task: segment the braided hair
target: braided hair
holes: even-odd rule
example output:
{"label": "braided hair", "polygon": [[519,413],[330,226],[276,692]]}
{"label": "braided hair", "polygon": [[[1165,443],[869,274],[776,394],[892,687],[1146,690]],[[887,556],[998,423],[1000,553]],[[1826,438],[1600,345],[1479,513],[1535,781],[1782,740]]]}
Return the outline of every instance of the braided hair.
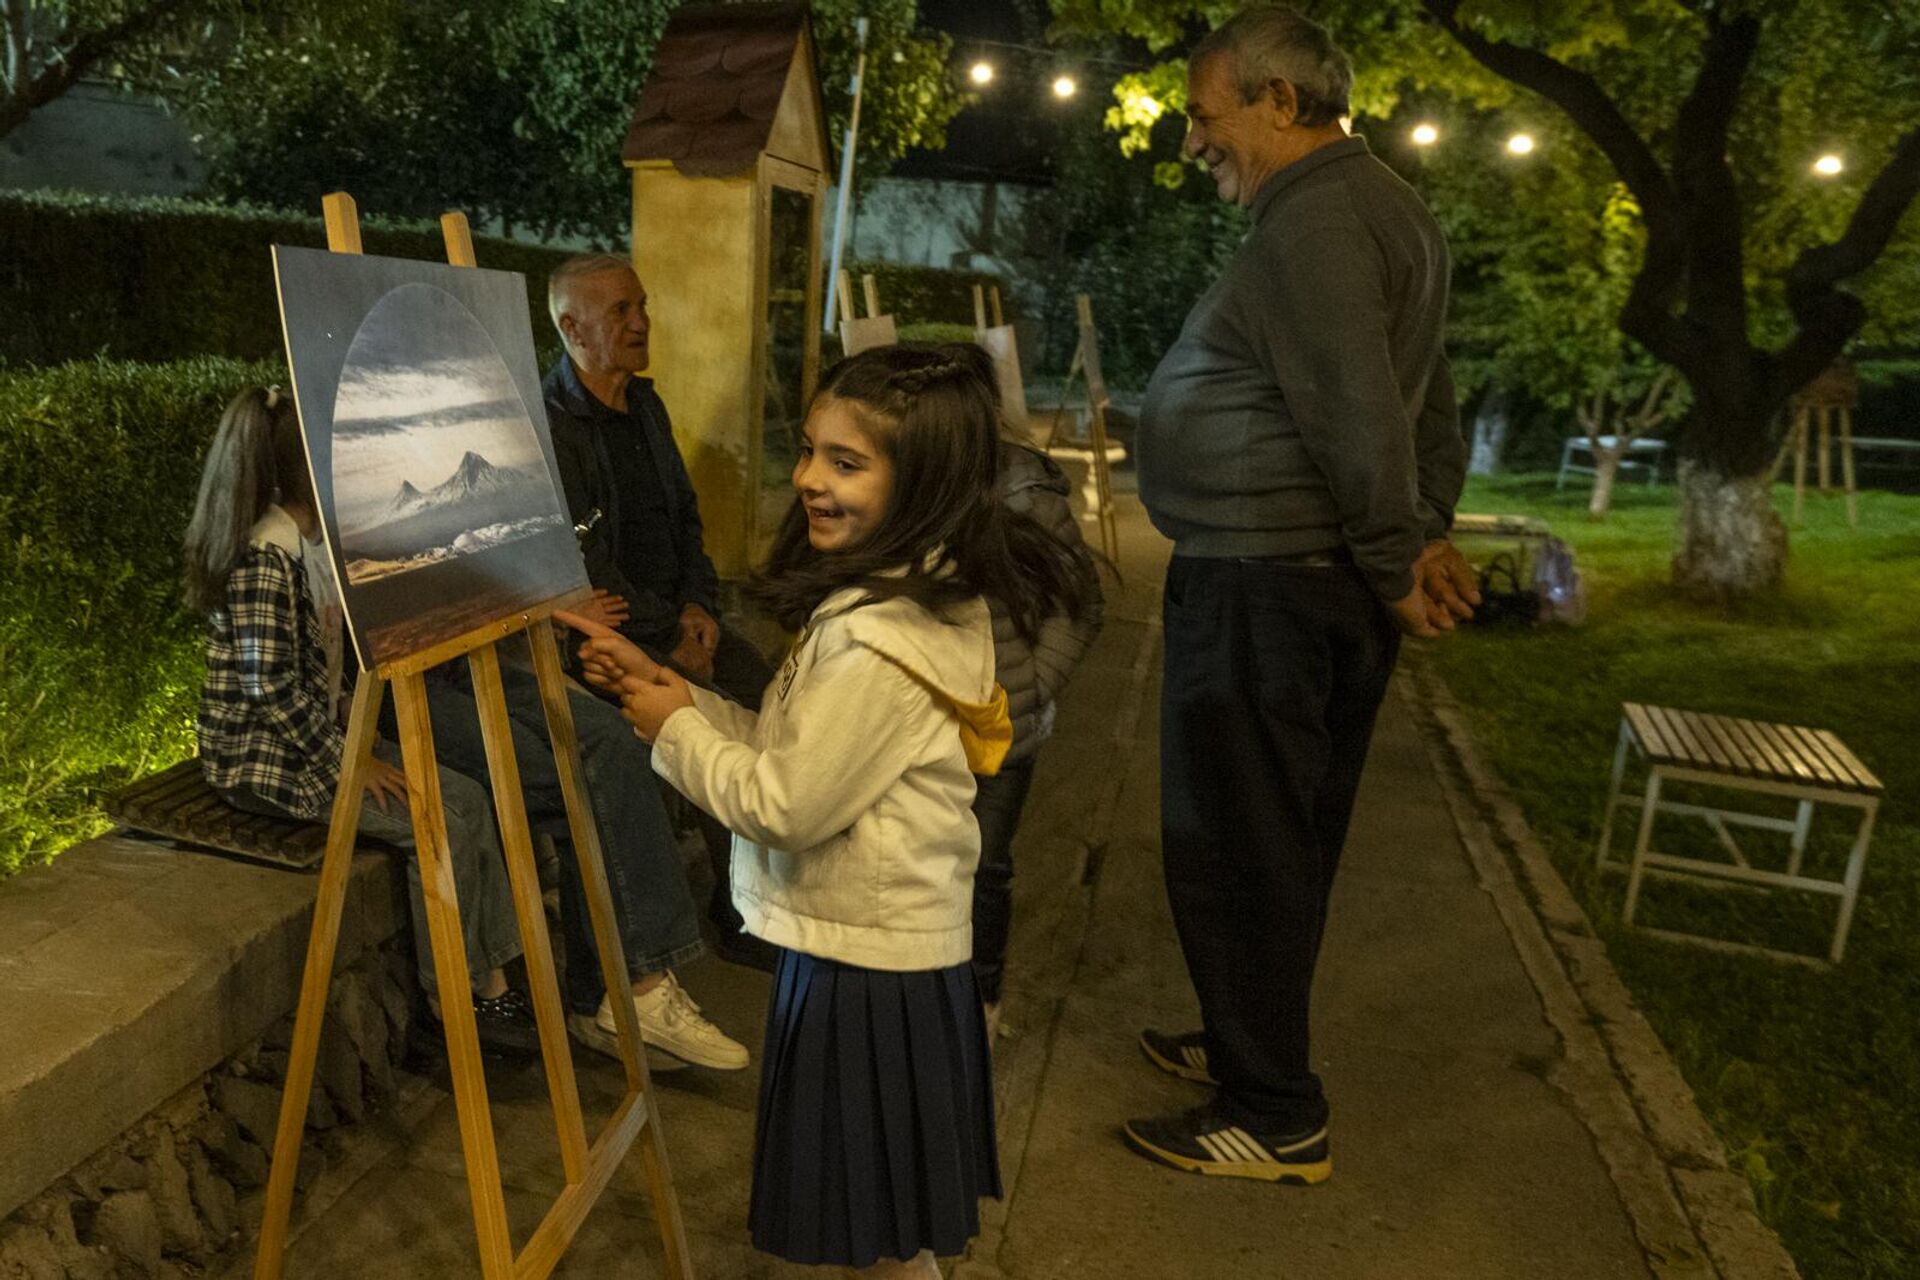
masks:
{"label": "braided hair", "polygon": [[1080,612],[1089,590],[1083,552],[1064,545],[1033,521],[1009,511],[997,494],[1001,414],[991,358],[974,343],[955,343],[933,347],[878,347],[840,361],[824,375],[811,410],[833,400],[849,407],[894,468],[889,505],[866,540],[847,551],[821,552],[812,547],[804,505],[797,496],[783,519],[764,568],[753,578],[752,593],[786,628],[798,629],[826,597],[849,587],[864,590],[860,605],[897,597],[911,598],[934,612],[979,595],[1001,602],[1023,636],[1032,642],[1047,615]]}

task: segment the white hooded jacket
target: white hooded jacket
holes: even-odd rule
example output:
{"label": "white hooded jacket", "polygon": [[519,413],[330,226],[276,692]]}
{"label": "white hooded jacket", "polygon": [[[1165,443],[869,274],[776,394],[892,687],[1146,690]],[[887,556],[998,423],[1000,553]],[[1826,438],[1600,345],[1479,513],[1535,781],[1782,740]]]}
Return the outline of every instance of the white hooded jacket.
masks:
{"label": "white hooded jacket", "polygon": [[867,968],[904,971],[944,968],[970,959],[972,886],[979,855],[979,833],[972,811],[975,772],[995,773],[1012,738],[1004,691],[995,683],[995,654],[988,608],[978,598],[948,609],[946,621],[911,600],[893,599],[852,608],[859,590],[838,592],[818,607],[769,688],[760,715],[697,687],[693,706],[671,714],[654,742],[654,771],[735,833],[731,892],[749,932],[779,946]]}

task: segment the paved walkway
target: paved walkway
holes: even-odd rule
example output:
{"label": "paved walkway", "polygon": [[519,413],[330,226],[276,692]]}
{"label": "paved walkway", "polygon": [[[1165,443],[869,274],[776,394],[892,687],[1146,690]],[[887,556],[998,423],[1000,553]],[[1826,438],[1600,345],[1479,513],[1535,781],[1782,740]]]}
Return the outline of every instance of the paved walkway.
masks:
{"label": "paved walkway", "polygon": [[[1160,655],[1157,590],[1167,551],[1132,504],[1122,522],[1125,587],[1115,594],[1108,629],[1071,691],[1043,763],[1018,851],[1018,912],[1005,1036],[997,1047],[1004,1171],[1009,1186],[957,1280],[1278,1277],[1637,1277],[1651,1274],[1628,1212],[1573,1102],[1547,1079],[1561,1043],[1453,824],[1431,758],[1400,691],[1388,702],[1366,775],[1321,971],[1317,1050],[1334,1108],[1335,1178],[1312,1189],[1205,1179],[1155,1167],[1127,1153],[1116,1134],[1122,1119],[1190,1105],[1198,1091],[1149,1067],[1133,1043],[1142,1025],[1181,1026],[1197,1020],[1158,878],[1155,709]],[[453,1108],[443,1080],[418,1082],[385,1126],[315,1182],[288,1270],[290,1277],[445,1277],[477,1273]],[[744,1224],[756,1073],[726,1076],[687,1071],[656,1077],[677,1185],[702,1277],[748,1278],[822,1275],[753,1254]],[[532,1065],[492,1072],[497,1132],[520,1239],[560,1183],[541,1071]],[[636,1163],[631,1160],[578,1236],[559,1275],[656,1277],[660,1256]],[[765,978],[707,959],[683,975],[708,1012],[758,1050]],[[604,1115],[619,1087],[613,1063],[580,1054],[583,1100]]]}

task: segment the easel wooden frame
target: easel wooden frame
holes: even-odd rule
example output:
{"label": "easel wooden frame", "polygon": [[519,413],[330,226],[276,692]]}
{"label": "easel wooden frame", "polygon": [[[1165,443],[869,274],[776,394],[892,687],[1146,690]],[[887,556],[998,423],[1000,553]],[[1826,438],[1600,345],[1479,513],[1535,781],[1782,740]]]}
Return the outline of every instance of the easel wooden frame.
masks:
{"label": "easel wooden frame", "polygon": [[1851,415],[1859,400],[1858,372],[1847,358],[1840,356],[1789,401],[1787,412],[1791,415],[1782,445],[1768,473],[1768,484],[1775,482],[1790,456],[1793,460],[1794,492],[1792,523],[1798,526],[1804,513],[1807,472],[1807,453],[1817,430],[1817,488],[1822,496],[1831,494],[1831,444],[1836,424],[1838,428],[1846,508],[1850,527],[1858,528],[1858,507]]}
{"label": "easel wooden frame", "polygon": [[[1067,408],[1069,390],[1077,376],[1084,379],[1088,397],[1090,462],[1093,491],[1090,513],[1099,525],[1102,550],[1111,561],[1119,557],[1117,518],[1113,505],[1108,438],[1105,413],[1111,402],[1101,368],[1098,341],[1089,294],[1076,295],[1079,329],[1079,338],[1048,433],[1046,448],[1051,454],[1057,447],[1061,420]],[[980,308],[976,285],[976,311]]]}
{"label": "easel wooden frame", "polygon": [[[355,689],[312,925],[254,1268],[254,1280],[277,1280],[284,1266],[295,1180],[338,935],[382,698],[392,683],[437,982],[481,1265],[484,1280],[534,1280],[549,1274],[637,1138],[663,1246],[668,1277],[691,1280],[694,1274],[632,1000],[611,999],[628,1087],[606,1128],[589,1144],[579,1101],[503,688],[497,642],[521,632],[529,643],[608,992],[624,995],[630,984],[590,805],[551,614],[586,597],[582,591],[558,597],[361,675]],[[566,1184],[521,1251],[514,1252],[468,978],[424,680],[426,669],[462,655],[470,664],[499,825],[530,985]],[[330,250],[361,253],[358,211],[350,195],[335,192],[323,201]],[[466,215],[451,212],[441,219],[450,264],[477,266]]]}
{"label": "easel wooden frame", "polygon": [[837,307],[840,314],[840,335],[843,353],[849,357],[875,347],[896,345],[899,341],[895,316],[881,314],[876,278],[870,272],[862,276],[863,292],[868,314],[865,318],[856,317],[854,311],[851,273],[843,267],[838,274]]}

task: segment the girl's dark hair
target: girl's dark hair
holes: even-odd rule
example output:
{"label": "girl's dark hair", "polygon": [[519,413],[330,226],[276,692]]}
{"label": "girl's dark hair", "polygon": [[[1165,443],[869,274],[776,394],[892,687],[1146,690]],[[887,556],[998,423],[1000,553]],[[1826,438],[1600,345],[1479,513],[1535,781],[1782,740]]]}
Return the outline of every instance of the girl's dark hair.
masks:
{"label": "girl's dark hair", "polygon": [[766,564],[753,580],[752,593],[787,629],[798,629],[826,597],[845,588],[863,589],[862,604],[904,596],[934,611],[981,594],[1000,603],[1029,642],[1050,613],[1078,614],[1091,588],[1085,552],[1066,546],[1033,521],[1010,512],[997,495],[1001,411],[990,357],[977,344],[959,343],[927,348],[881,347],[842,360],[825,374],[809,411],[834,398],[851,406],[894,469],[889,506],[866,542],[851,550],[823,554],[811,546],[806,513],[798,495],[781,523]]}
{"label": "girl's dark hair", "polygon": [[225,605],[227,579],[246,548],[252,527],[273,501],[282,500],[312,504],[312,488],[292,398],[276,388],[254,388],[242,392],[230,402],[219,424],[205,460],[194,511],[184,538],[184,591],[188,605],[203,613]]}

